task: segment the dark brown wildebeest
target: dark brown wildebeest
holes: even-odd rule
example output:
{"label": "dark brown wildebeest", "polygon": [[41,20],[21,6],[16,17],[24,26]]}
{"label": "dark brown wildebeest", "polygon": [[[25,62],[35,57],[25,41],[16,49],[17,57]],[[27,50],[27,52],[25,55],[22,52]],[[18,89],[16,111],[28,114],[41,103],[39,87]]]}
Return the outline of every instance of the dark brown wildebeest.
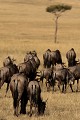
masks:
{"label": "dark brown wildebeest", "polygon": [[4,67],[9,67],[10,66],[15,67],[16,70],[18,70],[17,66],[15,65],[17,64],[14,64],[15,59],[13,58],[12,60],[10,56],[8,56],[8,57],[4,59],[3,64]]}
{"label": "dark brown wildebeest", "polygon": [[9,55],[8,57],[4,59],[3,64],[4,67],[14,63],[12,61]]}
{"label": "dark brown wildebeest", "polygon": [[11,76],[10,73],[11,75],[10,70],[8,67],[2,67],[0,70],[0,90],[3,85],[5,81],[7,84],[6,93],[7,93],[9,86]]}
{"label": "dark brown wildebeest", "polygon": [[35,51],[33,51],[31,52],[35,60],[37,68],[37,70],[40,65],[40,61],[37,55],[37,52]]}
{"label": "dark brown wildebeest", "polygon": [[49,48],[48,51],[47,49],[43,55],[43,59],[44,65],[43,63],[44,67],[45,68],[50,68],[51,66],[51,50]]}
{"label": "dark brown wildebeest", "polygon": [[12,74],[12,75],[18,72],[18,67],[17,67],[15,63],[14,65],[14,61],[16,60],[10,58],[12,57],[8,56],[6,59],[5,57],[5,61],[4,59],[3,64],[4,67],[8,67],[10,70]]}
{"label": "dark brown wildebeest", "polygon": [[52,51],[51,54],[51,62],[52,66],[56,65],[56,62],[58,64],[62,64],[62,59],[61,54],[59,50],[54,50],[56,51]]}
{"label": "dark brown wildebeest", "polygon": [[25,114],[26,114],[26,105],[28,100],[27,95],[27,89],[26,89],[28,85],[28,81],[25,75],[23,74],[18,73],[16,74],[11,77],[10,88],[12,94],[13,100],[14,114],[14,115],[18,116],[19,114],[18,110],[20,99],[21,101],[21,107],[20,105],[21,108],[20,113]]}
{"label": "dark brown wildebeest", "polygon": [[35,106],[35,110],[39,109],[37,110],[39,111],[37,111],[39,115],[43,115],[46,107],[46,102],[42,101],[41,94],[41,90],[40,86],[38,82],[34,80],[34,81],[29,82],[27,91],[28,93],[28,98],[30,102],[30,116],[32,116],[32,107]]}
{"label": "dark brown wildebeest", "polygon": [[35,79],[37,72],[37,68],[38,70],[37,66],[38,67],[36,62],[32,54],[31,53],[27,54],[29,55],[26,59],[25,57],[25,62],[24,63],[20,63],[18,66],[19,72],[21,73],[25,73],[25,74],[29,79],[30,77],[30,81],[31,80]]}
{"label": "dark brown wildebeest", "polygon": [[24,62],[28,62],[27,61],[32,59],[33,57],[34,59],[34,61],[35,59],[37,70],[40,64],[40,61],[38,57],[37,56],[37,52],[35,51],[29,51],[31,52],[27,52],[25,58],[24,57]]}
{"label": "dark brown wildebeest", "polygon": [[45,77],[46,80],[46,82],[47,92],[50,88],[50,86],[53,86],[53,90],[54,90],[54,86],[55,82],[54,84],[55,81],[53,81],[52,76],[53,72],[52,68],[45,68],[42,72],[41,70],[40,81],[42,81],[43,84],[43,80]]}
{"label": "dark brown wildebeest", "polygon": [[7,84],[6,92],[5,97],[9,88],[10,78],[14,75],[12,74],[18,73],[18,69],[16,65],[14,64],[10,64],[4,67],[0,68],[0,90],[4,83],[8,83]]}
{"label": "dark brown wildebeest", "polygon": [[56,79],[58,82],[58,86],[60,90],[60,84],[64,85],[63,86],[62,88],[62,92],[66,92],[66,91],[67,84],[69,84],[72,91],[73,93],[73,90],[72,85],[75,79],[73,73],[72,75],[72,71],[71,73],[70,70],[66,68],[61,67],[60,69],[58,66],[58,70],[56,67],[56,70],[53,70],[53,78],[54,82]]}
{"label": "dark brown wildebeest", "polygon": [[32,57],[33,60],[28,60],[27,62],[21,63],[18,65],[19,73],[23,73],[31,80],[35,79],[36,75],[36,69],[37,71],[36,66],[36,64],[34,60]]}
{"label": "dark brown wildebeest", "polygon": [[77,87],[76,91],[77,93],[79,89],[79,85],[80,73],[80,63],[79,63],[74,66],[67,68],[72,72],[73,76],[74,74],[75,80],[77,80]]}
{"label": "dark brown wildebeest", "polygon": [[75,66],[76,64],[76,54],[74,49],[72,48],[66,53],[66,57],[68,62],[68,67]]}
{"label": "dark brown wildebeest", "polygon": [[59,64],[63,64],[62,61],[62,59],[61,54],[59,50],[51,51],[49,48],[43,55],[44,65],[45,69],[46,67],[49,68],[52,66],[56,65],[56,63]]}

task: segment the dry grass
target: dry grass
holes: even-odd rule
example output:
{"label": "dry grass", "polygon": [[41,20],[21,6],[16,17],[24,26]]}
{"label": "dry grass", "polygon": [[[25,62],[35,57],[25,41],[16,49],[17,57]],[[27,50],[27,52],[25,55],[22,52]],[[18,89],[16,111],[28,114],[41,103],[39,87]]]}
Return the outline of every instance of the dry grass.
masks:
{"label": "dry grass", "polygon": [[[80,45],[79,47],[80,41],[80,4],[79,0],[62,0],[12,0],[0,0],[0,66],[2,66],[3,59],[9,55],[14,56],[15,59],[16,57],[16,62],[17,64],[23,61],[24,56],[27,50],[36,50],[41,61],[41,64],[40,69],[42,69],[43,65],[43,60],[42,56],[45,50],[49,48],[52,50],[58,49],[60,50],[62,55],[63,61],[67,63],[65,55],[68,50],[72,47],[74,48],[77,54],[77,59],[80,58]],[[5,91],[5,84],[0,91],[0,120],[14,120],[12,119],[21,120],[25,119],[24,120],[28,119],[35,120],[40,120],[44,119],[49,120],[79,120],[80,118],[80,93],[71,93],[70,89],[69,88],[66,94],[62,94],[58,91],[53,94],[52,92],[46,92],[45,87],[42,93],[42,96],[45,101],[47,97],[48,99],[46,111],[44,116],[36,117],[33,114],[33,117],[29,118],[28,115],[20,115],[18,118],[13,116],[13,111],[12,100],[10,90],[7,98],[4,97]],[[72,5],[72,10],[64,13],[59,20],[58,42],[59,43],[55,44],[53,43],[54,39],[54,32],[55,26],[53,18],[55,18],[53,16],[45,11],[45,9],[48,5],[56,3],[62,3],[60,2],[65,3]],[[74,88],[75,90],[75,85]],[[29,107],[28,110],[29,112]]]}

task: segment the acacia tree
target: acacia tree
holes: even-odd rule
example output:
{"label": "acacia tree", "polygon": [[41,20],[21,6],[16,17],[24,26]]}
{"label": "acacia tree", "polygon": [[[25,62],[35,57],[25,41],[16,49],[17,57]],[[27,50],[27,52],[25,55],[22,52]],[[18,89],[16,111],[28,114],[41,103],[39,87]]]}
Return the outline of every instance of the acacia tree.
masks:
{"label": "acacia tree", "polygon": [[52,5],[46,8],[46,12],[48,12],[54,14],[55,18],[55,29],[54,40],[55,44],[57,41],[57,37],[58,23],[58,19],[62,14],[64,12],[68,10],[71,10],[72,6],[68,5],[60,4],[56,4],[58,5]]}

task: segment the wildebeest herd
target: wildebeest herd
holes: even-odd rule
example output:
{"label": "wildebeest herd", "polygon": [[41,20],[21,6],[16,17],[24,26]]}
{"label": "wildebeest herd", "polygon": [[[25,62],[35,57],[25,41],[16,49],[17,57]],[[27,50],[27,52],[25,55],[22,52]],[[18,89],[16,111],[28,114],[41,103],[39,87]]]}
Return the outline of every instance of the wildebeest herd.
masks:
{"label": "wildebeest herd", "polygon": [[[66,93],[67,86],[70,86],[72,92],[74,92],[73,87],[76,79],[77,81],[77,87],[76,91],[77,93],[79,88],[80,70],[80,65],[79,61],[76,61],[76,53],[72,47],[66,54],[66,56],[68,63],[68,67],[63,63],[61,54],[59,50],[52,51],[49,49],[47,49],[43,55],[43,70],[39,70],[40,62],[39,57],[38,59],[37,52],[35,51],[31,51],[27,52],[24,58],[24,61],[18,65],[14,64],[14,61],[16,61],[9,56],[3,61],[3,66],[4,67],[0,68],[0,90],[4,83],[7,83],[6,93],[5,96],[6,96],[9,86],[12,94],[14,111],[14,115],[18,116],[19,114],[26,114],[26,107],[28,103],[28,100],[30,103],[30,114],[28,115],[32,116],[32,107],[35,107],[35,112],[39,115],[43,115],[45,111],[46,107],[46,101],[43,101],[41,94],[41,89],[40,82],[42,82],[42,85],[45,77],[47,90],[48,91],[49,91],[51,86],[54,93],[54,88],[57,82],[57,84],[59,89],[62,93]],[[18,109],[20,103],[20,113],[19,113]],[[62,90],[61,88],[62,85]]]}

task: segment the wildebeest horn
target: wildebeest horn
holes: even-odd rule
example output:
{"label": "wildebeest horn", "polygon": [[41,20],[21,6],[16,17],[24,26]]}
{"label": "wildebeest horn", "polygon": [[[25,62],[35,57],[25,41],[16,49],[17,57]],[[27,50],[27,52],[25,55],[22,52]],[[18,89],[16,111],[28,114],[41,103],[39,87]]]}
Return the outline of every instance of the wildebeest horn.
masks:
{"label": "wildebeest horn", "polygon": [[13,58],[12,59],[13,62],[17,60]]}

